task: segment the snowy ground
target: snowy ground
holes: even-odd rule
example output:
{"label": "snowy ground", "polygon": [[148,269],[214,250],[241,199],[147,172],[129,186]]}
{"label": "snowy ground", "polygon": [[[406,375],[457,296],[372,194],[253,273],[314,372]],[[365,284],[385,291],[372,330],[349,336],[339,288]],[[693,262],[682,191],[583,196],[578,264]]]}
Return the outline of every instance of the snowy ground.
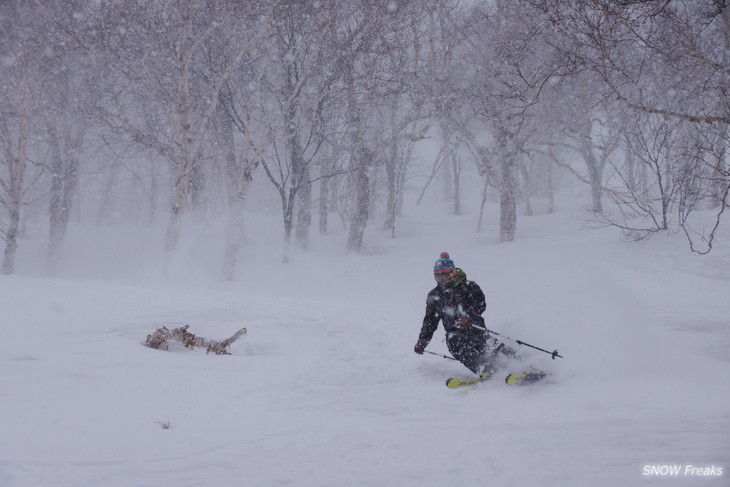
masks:
{"label": "snowy ground", "polygon": [[[494,220],[483,234],[474,233],[474,216],[444,218],[404,217],[396,240],[371,231],[366,256],[344,256],[342,235],[314,239],[313,251],[283,265],[273,243],[251,238],[240,279],[233,284],[216,281],[217,261],[200,256],[202,243],[191,240],[163,279],[155,260],[160,240],[121,242],[113,233],[82,245],[83,229],[74,230],[66,252],[76,264],[55,280],[39,276],[40,242],[23,242],[18,276],[0,277],[0,487],[152,486],[554,486],[730,486],[730,246],[727,236],[707,258],[689,254],[680,235],[660,236],[641,243],[624,243],[613,229],[585,229],[573,211],[521,218],[518,241],[506,245],[495,242]],[[498,380],[467,390],[450,391],[443,384],[448,377],[470,375],[456,362],[412,353],[431,281],[431,265],[444,249],[488,295],[487,326],[550,350],[557,348],[565,358],[553,361],[543,353],[528,354],[531,362],[554,372],[553,380],[528,387],[510,387]],[[250,333],[233,345],[231,356],[206,355],[203,351],[161,352],[142,346],[145,336],[159,326],[187,323],[200,335],[223,339],[244,325]],[[646,466],[682,466],[678,476],[644,475]],[[687,466],[722,468],[722,476],[699,477]],[[441,330],[428,349],[446,354]],[[268,218],[252,216],[252,232]]]}

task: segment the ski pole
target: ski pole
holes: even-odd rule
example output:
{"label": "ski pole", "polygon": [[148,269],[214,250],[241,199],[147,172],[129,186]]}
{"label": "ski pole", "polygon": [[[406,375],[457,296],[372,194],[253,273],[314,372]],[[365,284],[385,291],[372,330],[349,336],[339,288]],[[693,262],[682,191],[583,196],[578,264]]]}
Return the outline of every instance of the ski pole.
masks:
{"label": "ski pole", "polygon": [[453,357],[436,353],[426,350],[424,350],[424,352],[429,354],[441,357],[447,359],[454,360],[458,360],[454,358]]}
{"label": "ski pole", "polygon": [[471,326],[486,332],[491,333],[506,339],[511,340],[515,342],[520,345],[524,345],[551,355],[554,361],[556,357],[563,358],[559,353],[557,349],[551,352],[547,350],[541,348],[519,340],[503,335],[499,333],[477,325],[472,324]]}

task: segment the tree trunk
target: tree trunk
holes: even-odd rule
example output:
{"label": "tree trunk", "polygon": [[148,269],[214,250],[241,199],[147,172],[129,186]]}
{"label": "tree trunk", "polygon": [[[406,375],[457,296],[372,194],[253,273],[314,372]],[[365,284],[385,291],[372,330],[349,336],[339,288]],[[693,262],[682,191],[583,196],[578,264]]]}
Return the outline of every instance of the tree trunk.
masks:
{"label": "tree trunk", "polygon": [[605,159],[598,160],[594,153],[593,143],[591,137],[591,127],[588,123],[579,137],[580,141],[581,153],[586,164],[591,188],[592,202],[591,211],[598,214],[603,212],[602,201],[602,189],[603,191],[602,181]]}
{"label": "tree trunk", "polygon": [[367,149],[361,148],[358,160],[359,164],[355,174],[355,205],[351,219],[347,247],[348,251],[359,253],[362,248],[364,233],[366,227],[369,219],[369,215],[371,195],[371,168],[374,155]]}
{"label": "tree trunk", "polygon": [[176,172],[175,183],[173,189],[173,196],[168,223],[164,249],[166,253],[171,253],[178,245],[181,231],[182,217],[187,209],[190,192],[190,171],[192,166],[189,161],[184,161],[178,164]]}
{"label": "tree trunk", "polygon": [[511,154],[508,154],[506,158],[502,160],[502,175],[500,189],[500,242],[507,242],[514,241],[516,233],[516,225],[517,217],[515,192],[517,183],[515,162]]}
{"label": "tree trunk", "polygon": [[222,274],[224,280],[234,281],[239,258],[240,248],[244,233],[245,225],[244,214],[245,204],[250,184],[254,178],[251,171],[245,170],[236,183],[237,188],[234,195],[229,195],[229,207],[228,224]]}
{"label": "tree trunk", "polygon": [[484,179],[484,183],[482,191],[482,196],[481,198],[479,214],[477,226],[477,233],[480,233],[482,230],[482,225],[485,207],[487,199],[487,194],[489,182],[489,175],[485,173]]}
{"label": "tree trunk", "polygon": [[[400,201],[400,189],[401,183],[400,176],[401,170],[405,162],[405,157],[399,157],[399,145],[394,133],[391,133],[392,138],[388,146],[388,155],[385,162],[387,193],[386,214],[384,222],[384,230],[391,230],[391,237],[395,237],[395,227]],[[390,126],[394,131],[397,124],[398,104],[394,103],[391,107],[390,114]]]}
{"label": "tree trunk", "polygon": [[182,48],[178,49],[178,60],[179,68],[177,85],[177,103],[176,120],[174,125],[176,144],[179,149],[177,160],[173,161],[174,182],[173,193],[164,249],[168,255],[178,246],[181,229],[182,217],[187,209],[192,188],[192,182],[196,153],[193,147],[193,138],[191,116],[191,75],[190,68],[192,56],[193,36],[192,32],[193,24],[191,0],[187,0],[182,8],[185,9],[183,31]]}
{"label": "tree trunk", "polygon": [[244,210],[249,187],[253,179],[253,170],[256,166],[256,162],[250,168],[247,159],[237,159],[234,135],[233,123],[227,116],[224,106],[220,104],[216,110],[214,121],[215,133],[224,151],[223,159],[224,163],[225,185],[227,194],[228,210],[228,221],[222,271],[223,280],[231,281],[235,279],[241,243],[244,235]]}
{"label": "tree trunk", "polygon": [[361,108],[358,106],[354,83],[354,66],[350,64],[346,67],[345,82],[347,89],[347,122],[351,131],[350,166],[354,173],[355,205],[350,215],[350,227],[347,244],[347,251],[359,253],[362,248],[364,233],[369,219],[371,182],[371,168],[374,156],[365,146],[363,139],[363,128]]}
{"label": "tree trunk", "polygon": [[14,208],[9,209],[9,217],[10,217],[5,238],[6,244],[3,257],[1,272],[5,275],[9,275],[14,273],[15,259],[18,245],[17,240],[19,231],[20,219],[20,214],[18,206],[13,204]]}
{"label": "tree trunk", "polygon": [[638,186],[637,164],[634,152],[631,149],[631,142],[628,134],[623,134],[624,144],[624,162],[626,175],[625,177],[627,186],[630,192],[635,195],[637,194]]}
{"label": "tree trunk", "polygon": [[[9,216],[9,220],[5,237],[6,245],[3,256],[2,266],[0,268],[0,273],[6,275],[13,274],[15,269],[15,262],[20,226],[20,212],[24,190],[24,181],[28,158],[27,149],[28,140],[30,135],[30,110],[27,104],[30,102],[30,92],[26,89],[19,120],[17,144],[17,150],[13,158],[12,148],[6,152],[10,153],[10,158],[7,162],[8,179],[5,185],[7,196],[5,203]],[[9,139],[6,144],[13,145]]]}
{"label": "tree trunk", "polygon": [[49,240],[47,258],[47,268],[50,273],[55,273],[61,258],[76,189],[78,180],[79,155],[83,141],[83,131],[78,131],[73,134],[66,134],[64,142],[65,150],[63,150],[55,126],[49,125],[48,130],[52,153],[52,160],[51,164],[52,174],[49,210],[50,223],[49,228]]}
{"label": "tree trunk", "polygon": [[106,175],[103,187],[105,187],[105,191],[99,208],[96,216],[95,223],[97,226],[102,225],[109,219],[109,215],[113,214],[112,208],[115,203],[116,198],[116,194],[119,189],[118,179],[121,166],[118,164],[112,164],[108,169],[108,175]]}
{"label": "tree trunk", "polygon": [[312,186],[309,165],[304,165],[301,170],[300,181],[297,193],[297,208],[296,231],[295,237],[298,247],[306,251],[309,246],[309,238],[312,220]]}
{"label": "tree trunk", "polygon": [[515,193],[517,188],[517,180],[515,154],[514,148],[512,147],[514,136],[504,129],[500,129],[498,147],[501,159],[500,202],[500,241],[505,242],[514,241],[516,233],[516,228],[517,214]]}
{"label": "tree trunk", "polygon": [[408,166],[411,159],[412,146],[407,155],[400,164],[397,176],[397,183],[398,189],[397,196],[396,217],[401,217],[403,213],[403,209],[405,197],[405,191]]}
{"label": "tree trunk", "polygon": [[328,230],[328,221],[330,189],[330,182],[328,177],[324,177],[327,172],[327,168],[323,166],[321,169],[321,177],[319,187],[320,188],[319,195],[319,231],[320,235],[326,235]]}
{"label": "tree trunk", "polygon": [[206,203],[205,186],[205,172],[203,166],[199,163],[200,157],[198,157],[196,163],[192,164],[190,172],[190,200],[192,209],[195,210],[204,211]]}
{"label": "tree trunk", "polygon": [[156,218],[158,199],[158,194],[160,190],[159,179],[156,170],[156,165],[154,161],[150,159],[149,165],[150,173],[149,171],[150,181],[150,190],[148,204],[148,215],[149,223],[153,223]]}
{"label": "tree trunk", "polygon": [[461,187],[460,182],[461,164],[460,158],[455,147],[451,147],[450,154],[452,162],[452,166],[454,186],[453,203],[454,204],[453,209],[455,215],[461,215],[461,195],[460,191]]}
{"label": "tree trunk", "polygon": [[555,211],[555,201],[553,177],[553,164],[550,162],[548,162],[547,173],[547,179],[548,201],[548,213],[551,214]]}
{"label": "tree trunk", "polygon": [[20,214],[23,180],[25,168],[25,161],[20,162],[19,157],[12,162],[10,170],[11,174],[7,208],[9,216],[5,238],[6,243],[1,270],[2,274],[8,275],[14,273],[15,259],[18,242],[20,223]]}
{"label": "tree trunk", "polygon": [[47,129],[49,135],[51,150],[51,160],[50,164],[51,174],[51,181],[49,197],[49,236],[47,254],[46,266],[49,273],[54,274],[57,268],[61,255],[65,231],[63,204],[63,163],[57,135],[53,126],[50,123]]}
{"label": "tree trunk", "polygon": [[398,205],[399,188],[398,179],[398,147],[396,142],[391,142],[389,149],[389,155],[385,163],[387,192],[386,214],[383,228],[394,233],[397,209]]}
{"label": "tree trunk", "polygon": [[519,164],[520,168],[520,172],[522,176],[522,188],[525,201],[525,214],[528,216],[532,216],[534,213],[531,203],[530,192],[530,182],[528,169],[527,164],[523,163]]}
{"label": "tree trunk", "polygon": [[284,221],[284,247],[283,251],[282,262],[286,263],[290,262],[291,254],[291,245],[293,225],[294,209],[294,204],[296,193],[296,191],[294,187],[290,188],[288,198],[282,197],[284,201],[283,217]]}
{"label": "tree trunk", "polygon": [[[717,154],[714,168],[713,181],[711,191],[712,196],[711,201],[712,208],[721,208],[725,205],[724,198],[729,177],[728,164],[726,160],[728,156],[728,149],[726,140],[722,139],[717,142]],[[727,20],[730,15],[727,11],[727,7],[723,17]],[[730,37],[730,31],[727,36]]]}

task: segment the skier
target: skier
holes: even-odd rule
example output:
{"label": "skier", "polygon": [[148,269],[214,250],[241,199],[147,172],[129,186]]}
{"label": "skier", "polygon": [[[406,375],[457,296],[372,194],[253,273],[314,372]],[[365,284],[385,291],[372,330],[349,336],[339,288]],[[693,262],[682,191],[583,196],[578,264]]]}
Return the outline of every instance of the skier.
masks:
{"label": "skier", "polygon": [[516,352],[496,339],[489,337],[482,314],[486,308],[484,293],[476,282],[468,280],[463,270],[456,267],[447,252],[442,252],[434,267],[434,275],[437,285],[427,296],[426,311],[418,340],[414,348],[415,354],[423,354],[441,320],[445,331],[447,346],[452,356],[482,378],[488,377],[500,364],[501,356],[512,358],[516,357]]}

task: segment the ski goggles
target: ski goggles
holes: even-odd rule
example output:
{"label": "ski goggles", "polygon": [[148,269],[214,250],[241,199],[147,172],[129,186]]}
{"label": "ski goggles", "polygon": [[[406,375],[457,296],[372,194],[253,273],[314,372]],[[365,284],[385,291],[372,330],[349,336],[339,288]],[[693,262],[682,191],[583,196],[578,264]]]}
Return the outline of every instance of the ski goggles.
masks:
{"label": "ski goggles", "polygon": [[452,279],[453,275],[453,272],[437,272],[439,273],[434,273],[434,279],[435,279],[437,283],[441,283],[448,282]]}

